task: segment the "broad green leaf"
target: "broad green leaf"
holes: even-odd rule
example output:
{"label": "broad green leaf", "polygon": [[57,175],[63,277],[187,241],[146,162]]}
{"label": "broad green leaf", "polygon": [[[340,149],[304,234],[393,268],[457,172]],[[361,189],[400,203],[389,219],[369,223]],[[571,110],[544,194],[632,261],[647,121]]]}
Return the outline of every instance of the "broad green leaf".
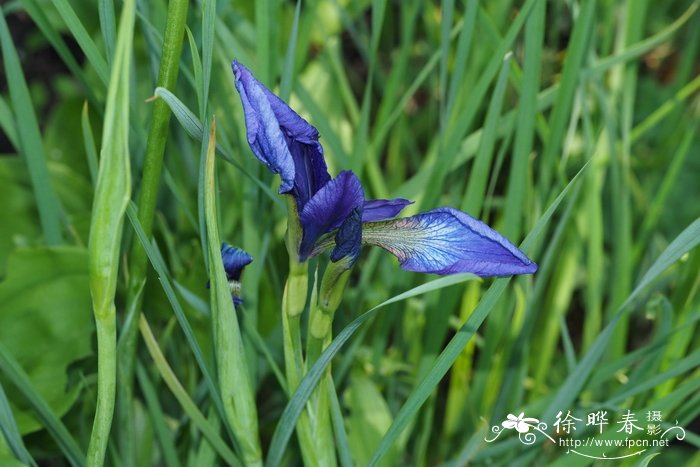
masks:
{"label": "broad green leaf", "polygon": [[[74,403],[80,392],[80,386],[69,385],[68,366],[91,355],[94,326],[91,314],[90,297],[87,282],[87,251],[81,248],[66,247],[19,249],[11,255],[8,262],[8,275],[0,285],[0,340],[28,374],[36,390],[49,404],[56,414],[63,415]],[[14,409],[18,425],[23,433],[30,433],[42,427],[23,397],[19,396],[16,388],[2,375],[2,380]]]}
{"label": "broad green leaf", "polygon": [[13,250],[16,242],[29,243],[42,234],[37,224],[38,218],[30,181],[24,164],[19,158],[3,157],[0,161],[0,199],[5,200],[3,207],[0,211],[0,256],[0,278],[6,275],[6,265],[8,257]]}

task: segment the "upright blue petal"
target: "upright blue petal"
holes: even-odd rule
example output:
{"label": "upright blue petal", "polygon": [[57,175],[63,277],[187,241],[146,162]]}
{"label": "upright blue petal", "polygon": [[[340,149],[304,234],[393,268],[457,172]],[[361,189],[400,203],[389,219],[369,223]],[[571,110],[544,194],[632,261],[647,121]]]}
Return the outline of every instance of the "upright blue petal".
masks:
{"label": "upright blue petal", "polygon": [[295,198],[300,212],[312,196],[331,180],[323,155],[323,149],[319,141],[319,132],[255,78],[246,67],[235,61],[232,65],[236,87],[240,95],[244,109],[248,142],[254,154],[262,162],[274,173],[280,174],[282,181],[279,193],[292,193]]}
{"label": "upright blue petal", "polygon": [[287,143],[276,116],[273,111],[263,85],[244,67],[234,60],[233,67],[236,88],[240,95],[244,111],[248,142],[255,156],[269,168],[273,173],[280,174],[282,181],[280,188],[280,193],[286,193],[293,189],[295,177],[295,169],[293,159]]}
{"label": "upright blue petal", "polygon": [[308,200],[321,188],[331,180],[323,154],[323,149],[319,141],[319,134],[316,128],[311,125],[294,111],[283,101],[266,88],[263,88],[270,102],[273,111],[279,122],[280,126],[283,130],[295,167],[294,194],[297,199],[298,209],[301,210]]}
{"label": "upright blue petal", "polygon": [[413,204],[413,202],[402,198],[397,198],[389,200],[381,199],[369,200],[365,200],[362,215],[362,222],[369,222],[393,218],[399,214],[407,205]]}
{"label": "upright blue petal", "polygon": [[239,281],[244,267],[251,263],[254,259],[248,253],[243,250],[224,243],[222,243],[221,250],[222,259],[227,278],[229,280]]}
{"label": "upright blue petal", "polygon": [[315,243],[322,235],[339,228],[348,217],[356,210],[361,210],[364,200],[364,193],[360,182],[356,175],[350,171],[341,171],[338,176],[323,187],[312,197],[301,212],[300,221],[303,231],[303,235],[299,253],[301,261],[305,260],[312,251]]}
{"label": "upright blue petal", "polygon": [[363,242],[379,246],[394,254],[399,260],[402,268],[411,271],[441,274],[450,274],[468,272],[481,276],[503,276],[517,274],[531,274],[537,270],[537,265],[509,241],[504,237],[484,223],[458,210],[450,208],[438,208],[415,216],[392,220],[365,224],[363,231]]}

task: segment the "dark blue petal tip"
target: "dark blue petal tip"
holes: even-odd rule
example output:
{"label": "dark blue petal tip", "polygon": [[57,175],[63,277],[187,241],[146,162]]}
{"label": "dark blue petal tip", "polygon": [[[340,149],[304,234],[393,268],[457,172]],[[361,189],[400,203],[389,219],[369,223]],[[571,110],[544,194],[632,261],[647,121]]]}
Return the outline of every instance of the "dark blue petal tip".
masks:
{"label": "dark blue petal tip", "polygon": [[222,243],[221,254],[224,267],[228,281],[232,280],[239,281],[244,267],[251,263],[254,259],[248,253],[241,249],[237,248],[225,243]]}
{"label": "dark blue petal tip", "polygon": [[389,200],[383,199],[368,200],[364,202],[362,217],[362,222],[380,221],[378,220],[389,219],[395,217],[407,206],[414,203],[413,202],[402,198],[397,198]]}

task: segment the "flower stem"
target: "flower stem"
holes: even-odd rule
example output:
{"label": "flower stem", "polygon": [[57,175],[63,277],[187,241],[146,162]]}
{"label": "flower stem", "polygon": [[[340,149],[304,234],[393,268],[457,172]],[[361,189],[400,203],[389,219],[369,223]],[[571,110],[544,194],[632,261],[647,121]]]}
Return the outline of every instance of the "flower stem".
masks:
{"label": "flower stem", "polygon": [[300,325],[301,316],[303,312],[307,294],[308,284],[308,265],[304,263],[296,263],[290,262],[290,272],[285,285],[283,296],[283,323],[285,339],[285,366],[289,389],[292,393],[298,386],[303,375],[303,364]]}
{"label": "flower stem", "polygon": [[[308,263],[302,263],[298,261],[298,246],[301,240],[302,233],[295,201],[292,196],[287,196],[288,214],[288,225],[286,241],[289,255],[289,273],[284,290],[282,304],[282,315],[285,367],[289,395],[293,394],[299,385],[304,372],[300,323],[307,299],[308,289]],[[322,466],[317,455],[317,449],[312,432],[310,414],[307,410],[300,415],[297,425],[297,434],[305,466]]]}
{"label": "flower stem", "polygon": [[[318,299],[314,302],[309,321],[309,328],[307,344],[306,365],[310,368],[316,361],[324,349],[330,344],[332,337],[332,323],[334,315],[340,303],[350,275],[350,259],[343,259],[338,262],[328,264],[321,281]],[[314,437],[320,462],[325,466],[336,466],[335,445],[331,422],[329,391],[333,388],[330,364],[314,393],[311,406],[315,408],[316,422],[314,429]]]}
{"label": "flower stem", "polygon": [[[140,242],[134,242],[129,261],[130,271],[127,295],[127,309],[132,310],[133,315],[126,318],[119,344],[119,375],[120,379],[118,408],[120,448],[122,452],[122,460],[128,464],[135,462],[135,433],[132,416],[133,412],[133,378],[137,344],[139,316],[141,308],[141,295],[138,291],[142,288],[145,280],[148,262],[146,254]],[[171,113],[169,106],[161,99],[153,101],[153,114],[148,136],[140,186],[138,197],[138,217],[146,235],[150,238],[153,228],[153,222],[162,169],[164,152]],[[168,4],[166,24],[157,86],[174,91],[179,68],[189,1],[185,0],[171,0]]]}
{"label": "flower stem", "polygon": [[104,462],[104,455],[107,447],[114,411],[116,387],[116,313],[114,305],[110,304],[104,309],[95,311],[97,341],[98,369],[97,378],[97,403],[95,417],[86,459],[86,466],[101,466]]}

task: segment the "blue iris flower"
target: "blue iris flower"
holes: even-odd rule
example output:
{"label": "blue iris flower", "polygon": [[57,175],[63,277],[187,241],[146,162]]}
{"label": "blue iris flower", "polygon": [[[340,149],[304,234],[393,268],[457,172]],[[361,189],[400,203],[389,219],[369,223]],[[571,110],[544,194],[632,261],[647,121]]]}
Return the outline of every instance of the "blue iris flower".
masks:
{"label": "blue iris flower", "polygon": [[334,262],[346,257],[352,265],[364,244],[380,246],[395,255],[404,270],[441,274],[470,272],[482,276],[499,276],[534,273],[538,266],[509,241],[487,225],[463,212],[452,208],[438,208],[410,217],[394,219],[411,201],[400,198],[389,200],[366,200],[362,186],[357,176],[352,171],[342,171],[333,179],[328,172],[318,131],[255,78],[246,67],[234,60],[232,67],[236,86],[243,104],[248,142],[255,156],[282,179],[279,193],[293,195],[303,233],[299,246],[298,256],[301,262],[332,247],[330,259]]}
{"label": "blue iris flower", "polygon": [[229,285],[234,304],[239,305],[243,303],[241,296],[241,277],[244,267],[251,263],[254,259],[248,253],[243,250],[222,242],[221,251],[222,260]]}

